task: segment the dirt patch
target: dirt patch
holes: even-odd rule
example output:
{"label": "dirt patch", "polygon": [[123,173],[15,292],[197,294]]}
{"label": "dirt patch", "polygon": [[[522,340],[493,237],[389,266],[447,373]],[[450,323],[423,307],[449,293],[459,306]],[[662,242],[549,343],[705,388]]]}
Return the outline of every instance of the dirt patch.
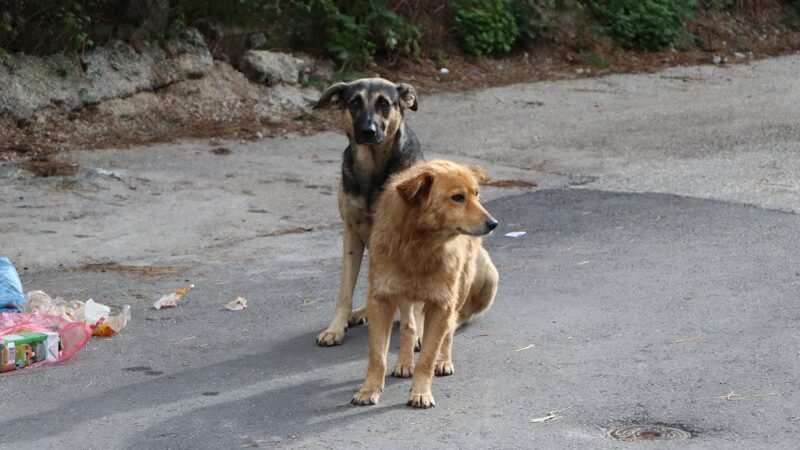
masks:
{"label": "dirt patch", "polygon": [[252,83],[242,74],[226,63],[216,62],[213,69],[203,78],[182,81],[152,92],[140,92],[129,97],[111,100],[76,111],[64,113],[57,105],[37,111],[30,119],[19,123],[0,116],[0,159],[11,154],[25,158],[46,156],[56,152],[85,148],[117,148],[173,141],[184,138],[209,138],[254,139],[293,133],[307,134],[325,126],[325,121],[293,120],[307,104],[305,99],[319,95],[315,89],[296,86],[286,86],[276,89]]}
{"label": "dirt patch", "polygon": [[142,266],[128,265],[113,263],[100,263],[96,264],[87,264],[76,270],[83,271],[105,272],[110,271],[143,276],[150,276],[173,275],[185,272],[189,268],[185,266]]}
{"label": "dirt patch", "polygon": [[262,230],[257,233],[257,237],[269,237],[285,235],[292,234],[296,234],[305,233],[313,231],[313,227],[295,227],[293,228],[283,228],[275,230]]}
{"label": "dirt patch", "polygon": [[79,171],[80,167],[78,164],[70,163],[53,159],[43,158],[37,158],[31,160],[25,161],[20,164],[20,167],[33,173],[38,176],[43,177],[68,176],[74,175]]}
{"label": "dirt patch", "polygon": [[493,179],[489,179],[481,182],[482,185],[495,187],[502,188],[521,188],[534,187],[538,186],[538,182],[534,181],[529,181],[517,179],[503,179],[497,180]]}

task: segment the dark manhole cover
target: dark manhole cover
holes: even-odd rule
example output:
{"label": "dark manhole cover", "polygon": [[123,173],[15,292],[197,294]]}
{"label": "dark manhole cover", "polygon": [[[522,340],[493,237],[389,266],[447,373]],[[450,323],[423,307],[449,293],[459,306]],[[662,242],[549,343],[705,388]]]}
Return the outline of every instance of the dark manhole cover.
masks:
{"label": "dark manhole cover", "polygon": [[650,425],[646,424],[634,424],[623,426],[613,429],[608,432],[608,436],[619,441],[628,442],[656,441],[667,440],[678,440],[689,439],[692,433],[678,428],[654,424]]}

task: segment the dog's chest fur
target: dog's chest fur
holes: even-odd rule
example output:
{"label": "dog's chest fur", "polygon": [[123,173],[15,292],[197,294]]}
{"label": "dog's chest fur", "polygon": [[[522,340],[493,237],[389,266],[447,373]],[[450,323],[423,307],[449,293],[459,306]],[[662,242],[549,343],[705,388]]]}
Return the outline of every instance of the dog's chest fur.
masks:
{"label": "dog's chest fur", "polygon": [[371,214],[373,205],[388,178],[393,174],[409,167],[423,159],[421,146],[417,138],[410,128],[404,126],[399,130],[391,141],[376,145],[360,145],[353,143],[344,151],[342,169],[342,187],[349,204],[357,209],[363,209],[362,213],[367,219]]}
{"label": "dog's chest fur", "polygon": [[467,294],[469,282],[474,277],[476,248],[481,244],[478,238],[461,235],[446,244],[432,247],[425,241],[417,241],[401,234],[390,236],[381,236],[381,243],[371,255],[370,280],[370,288],[376,293],[387,297],[412,299],[416,301],[433,303],[442,307],[453,306]]}

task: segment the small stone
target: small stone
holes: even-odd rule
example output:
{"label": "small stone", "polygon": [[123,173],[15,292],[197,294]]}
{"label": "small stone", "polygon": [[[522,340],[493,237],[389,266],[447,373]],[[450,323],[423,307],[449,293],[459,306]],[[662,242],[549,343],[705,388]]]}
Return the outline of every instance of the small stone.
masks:
{"label": "small stone", "polygon": [[739,52],[735,52],[734,55],[735,58],[738,59],[742,59],[746,58],[746,55],[743,53]]}
{"label": "small stone", "polygon": [[713,64],[720,64],[723,62],[723,58],[719,55],[714,55],[712,59]]}
{"label": "small stone", "polygon": [[439,75],[444,76],[448,75],[450,72],[448,68],[444,68],[444,67],[439,69]]}
{"label": "small stone", "polygon": [[263,139],[264,136],[262,132],[259,131],[255,133],[256,140],[257,139]]}
{"label": "small stone", "polygon": [[581,68],[579,68],[575,70],[575,73],[578,75],[583,75],[585,73],[585,69]]}

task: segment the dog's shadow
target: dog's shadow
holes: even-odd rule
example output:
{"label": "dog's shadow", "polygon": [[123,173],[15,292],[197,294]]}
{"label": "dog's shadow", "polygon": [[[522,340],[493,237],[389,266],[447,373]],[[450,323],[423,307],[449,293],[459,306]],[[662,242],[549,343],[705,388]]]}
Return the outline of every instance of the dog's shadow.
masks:
{"label": "dog's shadow", "polygon": [[[330,348],[315,347],[314,342],[315,333],[310,333],[287,340],[276,346],[281,348],[280,353],[293,355],[284,368],[287,374],[312,371],[316,374],[330,370],[331,375],[337,375],[338,381],[323,375],[296,381],[289,375],[272,378],[274,386],[261,389],[255,388],[246,397],[233,399],[193,410],[152,426],[143,435],[163,438],[163,441],[151,441],[144,445],[139,442],[131,442],[130,448],[171,447],[176,441],[189,448],[201,447],[203,442],[212,437],[202,433],[193,435],[191,430],[214,430],[223,416],[236,424],[236,434],[228,437],[231,442],[217,441],[231,448],[242,446],[238,437],[243,435],[256,436],[271,442],[293,436],[292,443],[304,436],[320,434],[333,429],[381,415],[411,409],[403,403],[382,402],[374,406],[357,407],[350,404],[350,400],[361,384],[367,364],[368,326],[349,328],[343,345]],[[386,388],[395,391],[397,385],[407,384],[410,390],[411,379],[394,378],[387,373]],[[343,381],[338,366],[347,365],[359,360],[363,363]],[[393,328],[393,345],[388,359],[389,369],[393,366],[398,338],[397,326]]]}

